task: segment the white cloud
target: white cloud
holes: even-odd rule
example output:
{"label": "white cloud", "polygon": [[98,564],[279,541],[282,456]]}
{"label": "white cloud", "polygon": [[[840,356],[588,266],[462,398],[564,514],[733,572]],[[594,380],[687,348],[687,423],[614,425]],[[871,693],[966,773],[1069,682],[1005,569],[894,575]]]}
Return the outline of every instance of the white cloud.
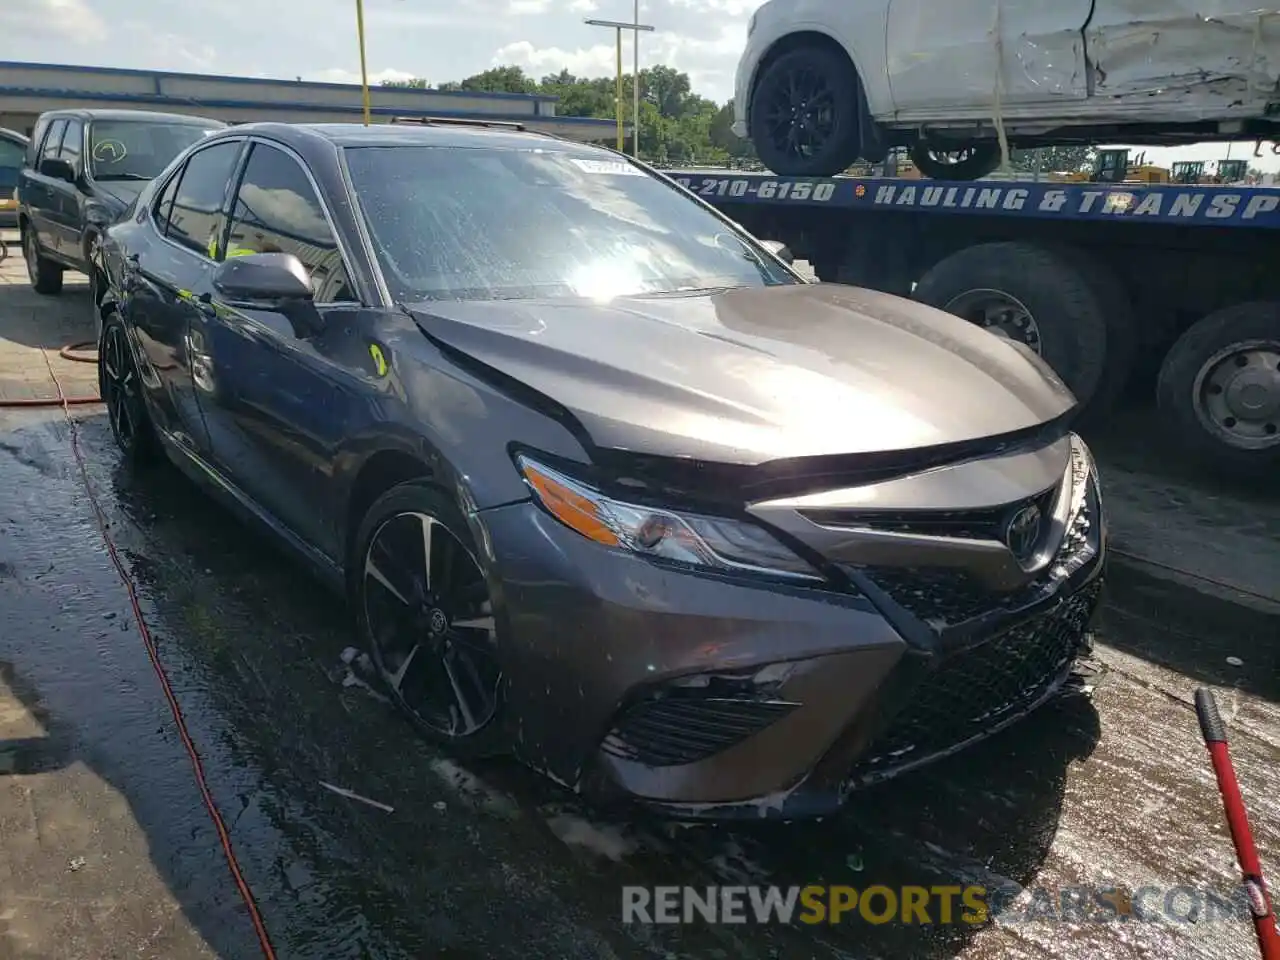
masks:
{"label": "white cloud", "polygon": [[550,7],[550,0],[510,0],[507,10],[510,14],[518,16],[546,13]]}
{"label": "white cloud", "polygon": [[[710,37],[694,37],[666,31],[643,35],[641,41],[641,67],[663,64],[688,73],[695,92],[722,103],[732,95],[732,81],[738,54],[745,40],[745,24],[731,24],[720,27],[718,33]],[[612,75],[616,68],[616,49],[612,42],[568,49],[557,46],[539,47],[528,39],[501,46],[494,54],[490,65],[517,64],[536,77],[566,69],[576,75]],[[624,36],[624,70],[630,71],[632,60],[630,38]]]}
{"label": "white cloud", "polygon": [[103,18],[93,11],[86,0],[3,0],[0,4],[0,37],[29,38],[37,42],[56,44],[69,42],[78,46],[100,43],[108,37],[108,30]]}

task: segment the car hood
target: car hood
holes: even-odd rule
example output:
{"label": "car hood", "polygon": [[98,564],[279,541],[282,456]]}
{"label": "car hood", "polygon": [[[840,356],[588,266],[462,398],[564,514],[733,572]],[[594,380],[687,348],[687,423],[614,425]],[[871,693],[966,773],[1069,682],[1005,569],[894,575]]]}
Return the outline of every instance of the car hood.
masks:
{"label": "car hood", "polygon": [[438,342],[520,382],[567,409],[599,447],[741,465],[785,458],[912,450],[994,437],[1036,427],[1061,416],[1074,405],[1074,397],[1049,368],[1029,351],[944,312],[897,297],[849,286],[806,284],[705,294],[619,298],[604,303],[584,300],[431,301],[408,306],[421,329]]}
{"label": "car hood", "polygon": [[133,202],[150,181],[108,181],[96,180],[95,184],[101,198],[119,205],[119,211],[124,209]]}

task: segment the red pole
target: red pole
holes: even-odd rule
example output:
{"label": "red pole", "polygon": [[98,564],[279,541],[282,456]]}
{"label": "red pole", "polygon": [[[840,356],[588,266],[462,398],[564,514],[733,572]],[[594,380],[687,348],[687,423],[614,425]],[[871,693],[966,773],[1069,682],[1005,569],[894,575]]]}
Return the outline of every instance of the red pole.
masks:
{"label": "red pole", "polygon": [[1224,805],[1226,817],[1241,871],[1263,960],[1280,960],[1280,938],[1266,885],[1262,875],[1261,865],[1248,822],[1247,815],[1229,752],[1226,729],[1211,691],[1200,687],[1195,693],[1195,703],[1201,729],[1211,760]]}

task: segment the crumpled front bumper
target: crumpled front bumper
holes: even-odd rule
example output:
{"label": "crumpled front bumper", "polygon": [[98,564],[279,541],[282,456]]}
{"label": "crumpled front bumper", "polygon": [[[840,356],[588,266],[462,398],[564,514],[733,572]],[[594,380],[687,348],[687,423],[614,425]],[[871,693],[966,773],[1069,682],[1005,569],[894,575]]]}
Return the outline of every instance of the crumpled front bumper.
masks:
{"label": "crumpled front bumper", "polygon": [[904,638],[903,611],[864,595],[671,569],[594,543],[570,531],[530,501],[482,511],[502,628],[509,715],[517,752],[531,767],[596,798],[618,797],[642,802],[670,815],[697,818],[810,817],[833,812],[853,789],[947,755],[1008,725],[1054,695],[1086,642],[1088,624],[1097,606],[1105,558],[1105,524],[1091,525],[1092,556],[1053,583],[1000,610],[958,641],[924,652]]}

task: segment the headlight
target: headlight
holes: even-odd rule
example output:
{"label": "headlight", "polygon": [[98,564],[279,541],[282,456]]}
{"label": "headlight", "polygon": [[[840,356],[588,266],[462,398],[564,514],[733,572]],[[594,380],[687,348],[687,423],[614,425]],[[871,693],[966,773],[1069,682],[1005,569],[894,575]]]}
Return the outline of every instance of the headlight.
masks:
{"label": "headlight", "polygon": [[564,525],[594,542],[646,557],[715,570],[759,573],[795,580],[818,581],[824,578],[812,567],[764,529],[752,523],[725,518],[700,515],[633,504],[618,500],[522,454],[516,457],[517,466],[542,507]]}
{"label": "headlight", "polygon": [[1106,523],[1102,505],[1100,484],[1095,462],[1088,447],[1080,437],[1073,434],[1071,438],[1071,478],[1070,504],[1063,543],[1059,550],[1060,561],[1056,570],[1059,576],[1069,575],[1094,558],[1106,543]]}

